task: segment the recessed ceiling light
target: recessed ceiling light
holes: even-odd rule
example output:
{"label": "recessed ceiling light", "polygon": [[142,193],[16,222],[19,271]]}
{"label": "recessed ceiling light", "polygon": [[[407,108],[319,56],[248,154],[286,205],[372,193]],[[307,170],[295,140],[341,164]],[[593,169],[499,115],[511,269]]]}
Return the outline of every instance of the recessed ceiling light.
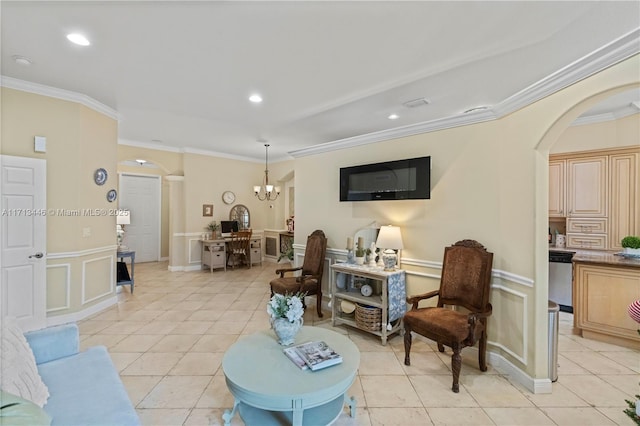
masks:
{"label": "recessed ceiling light", "polygon": [[252,94],[249,98],[249,100],[253,103],[260,103],[263,101],[262,97],[258,94]]}
{"label": "recessed ceiling light", "polygon": [[82,46],[89,46],[90,44],[89,40],[83,35],[78,33],[72,33],[67,35],[67,39],[73,43]]}
{"label": "recessed ceiling light", "polygon": [[13,55],[12,58],[15,62],[19,64],[24,66],[28,66],[32,64],[32,61],[28,58],[23,56],[17,55]]}
{"label": "recessed ceiling light", "polygon": [[395,114],[390,114],[388,117],[388,119],[393,120],[395,120],[399,118],[399,115]]}

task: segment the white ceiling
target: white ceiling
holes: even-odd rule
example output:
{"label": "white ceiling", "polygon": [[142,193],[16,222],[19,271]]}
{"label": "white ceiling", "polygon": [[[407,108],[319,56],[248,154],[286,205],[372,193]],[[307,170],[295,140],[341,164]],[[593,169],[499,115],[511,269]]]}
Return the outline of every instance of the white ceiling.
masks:
{"label": "white ceiling", "polygon": [[[264,148],[258,138],[269,140],[271,159],[287,158],[286,153],[361,135],[457,117],[473,107],[488,106],[490,111],[521,95],[527,89],[631,32],[637,45],[640,25],[640,1],[496,2],[429,1],[257,2],[160,2],[2,1],[0,5],[1,31],[1,71],[3,76],[83,94],[118,112],[120,141],[141,145],[211,152],[260,160],[264,159]],[[589,112],[596,115],[640,101],[640,93],[634,90],[607,106]],[[74,46],[64,38],[70,32],[82,32],[93,43],[87,47]],[[424,96],[430,104],[415,109],[401,104]],[[246,99],[252,92],[259,92],[265,101],[257,106]],[[17,54],[31,59],[31,66],[20,65],[11,58]],[[400,119],[388,120],[390,113],[398,113]]]}

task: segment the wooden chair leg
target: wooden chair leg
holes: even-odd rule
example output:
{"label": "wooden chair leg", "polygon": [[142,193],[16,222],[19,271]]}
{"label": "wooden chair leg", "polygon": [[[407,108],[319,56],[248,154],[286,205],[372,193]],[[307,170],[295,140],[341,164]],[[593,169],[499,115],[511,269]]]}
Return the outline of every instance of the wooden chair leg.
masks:
{"label": "wooden chair leg", "polygon": [[405,357],[404,364],[408,366],[410,366],[410,353],[412,342],[411,329],[405,324],[404,344],[405,352]]}
{"label": "wooden chair leg", "polygon": [[320,290],[316,295],[316,301],[318,317],[322,318],[323,317],[322,310],[322,294]]}
{"label": "wooden chair leg", "polygon": [[480,338],[479,345],[479,366],[480,370],[484,372],[487,371],[486,354],[487,338],[486,331],[483,331]]}
{"label": "wooden chair leg", "polygon": [[452,358],[452,368],[453,382],[452,389],[454,393],[459,393],[459,376],[461,368],[461,350],[460,346],[456,344],[452,347],[453,351]]}
{"label": "wooden chair leg", "polygon": [[437,341],[437,346],[440,353],[441,351],[441,353],[445,351],[444,345],[438,342]]}

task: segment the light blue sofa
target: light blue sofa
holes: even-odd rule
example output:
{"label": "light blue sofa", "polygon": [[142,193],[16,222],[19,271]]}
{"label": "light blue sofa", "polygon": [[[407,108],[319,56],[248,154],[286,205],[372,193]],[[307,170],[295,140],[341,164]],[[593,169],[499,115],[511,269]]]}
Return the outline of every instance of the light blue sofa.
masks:
{"label": "light blue sofa", "polygon": [[53,425],[76,426],[101,425],[115,426],[140,425],[140,421],[105,346],[96,346],[79,353],[79,332],[76,324],[66,324],[24,334],[34,354],[38,370],[43,381],[47,385],[50,395],[44,409],[51,417]]}

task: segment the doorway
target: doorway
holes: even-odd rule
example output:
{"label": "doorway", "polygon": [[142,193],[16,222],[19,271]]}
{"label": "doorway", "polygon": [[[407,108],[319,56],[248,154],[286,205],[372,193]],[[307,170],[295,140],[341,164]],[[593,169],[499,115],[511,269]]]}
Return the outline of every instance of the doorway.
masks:
{"label": "doorway", "polygon": [[123,245],[136,252],[136,262],[152,262],[160,260],[161,208],[161,176],[121,173],[119,177],[119,187],[120,191],[119,202],[119,209],[130,211],[130,224],[126,225],[124,230]]}

